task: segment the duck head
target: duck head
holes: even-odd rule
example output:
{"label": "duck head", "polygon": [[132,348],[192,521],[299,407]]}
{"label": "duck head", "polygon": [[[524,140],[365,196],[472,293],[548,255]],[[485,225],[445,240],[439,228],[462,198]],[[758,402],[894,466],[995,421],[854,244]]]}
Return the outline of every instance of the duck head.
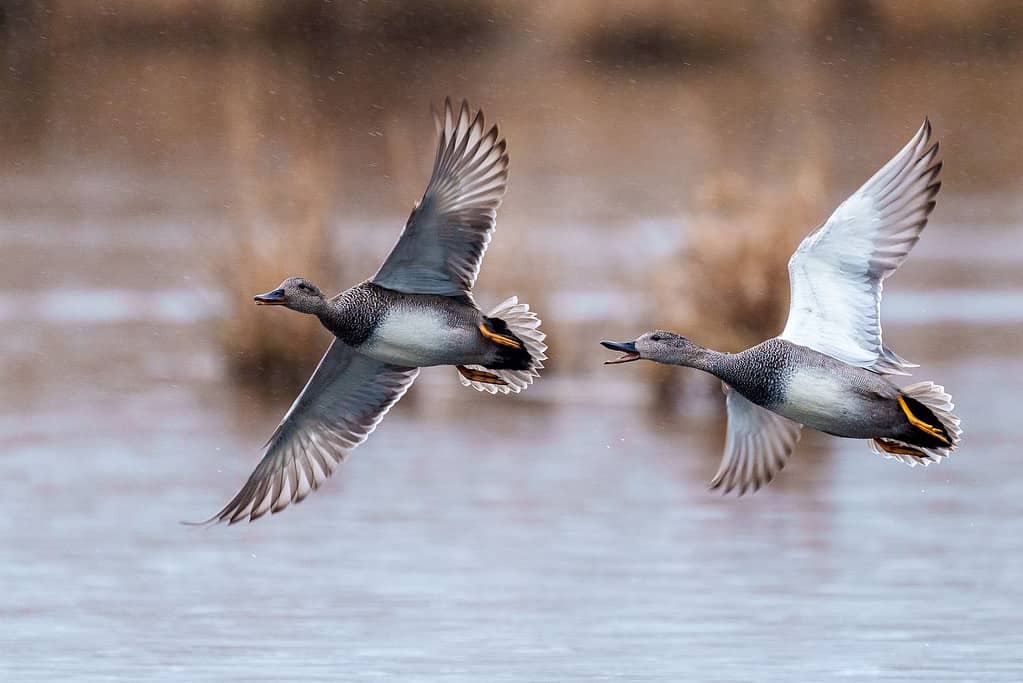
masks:
{"label": "duck head", "polygon": [[605,364],[619,364],[644,359],[667,364],[700,367],[707,353],[707,349],[679,335],[666,331],[659,330],[645,333],[634,341],[622,342],[604,340],[600,343],[608,349],[622,353],[620,357],[605,362]]}
{"label": "duck head", "polygon": [[280,305],[304,313],[314,314],[321,309],[325,302],[325,297],[316,285],[301,277],[290,277],[282,282],[279,287],[267,293],[254,296],[254,300],[257,305]]}

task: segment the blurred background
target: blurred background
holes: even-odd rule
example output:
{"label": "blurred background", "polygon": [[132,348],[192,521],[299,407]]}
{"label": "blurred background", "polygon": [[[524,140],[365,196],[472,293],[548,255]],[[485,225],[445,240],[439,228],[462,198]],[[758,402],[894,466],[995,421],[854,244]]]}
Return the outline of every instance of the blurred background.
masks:
{"label": "blurred background", "polygon": [[[1023,159],[1019,123],[1023,100],[1023,3],[1008,0],[755,2],[518,0],[396,2],[191,0],[5,1],[0,3],[0,467],[5,496],[0,541],[0,674],[6,680],[129,678],[133,680],[579,680],[1017,680],[1023,664],[1023,543],[1018,456],[1023,305]],[[553,357],[542,379],[523,395],[499,398],[464,390],[450,367],[428,370],[357,454],[308,502],[253,525],[195,530],[176,522],[207,518],[234,493],[330,339],[316,321],[284,310],[254,308],[250,298],[297,274],[335,292],[373,275],[426,184],[436,143],[429,108],[449,96],[481,106],[508,139],[512,178],[476,291],[484,309],[516,293],[542,314]],[[733,352],[779,332],[787,306],[787,258],[798,242],[909,139],[929,115],[946,161],[938,206],[913,258],[888,282],[883,309],[886,343],[952,392],[967,430],[963,450],[938,467],[912,469],[869,455],[864,444],[807,433],[786,470],[766,489],[740,500],[707,491],[725,436],[718,384],[694,372],[642,364],[608,368],[599,338],[629,339],[658,326]]]}

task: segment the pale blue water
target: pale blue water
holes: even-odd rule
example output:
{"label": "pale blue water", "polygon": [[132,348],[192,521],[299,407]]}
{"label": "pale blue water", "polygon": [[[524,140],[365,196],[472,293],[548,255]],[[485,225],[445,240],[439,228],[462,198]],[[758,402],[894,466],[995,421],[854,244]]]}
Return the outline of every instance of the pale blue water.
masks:
{"label": "pale blue water", "polygon": [[[639,367],[603,368],[604,351],[593,343],[590,372],[550,377],[519,398],[480,397],[459,387],[450,369],[427,370],[419,385],[328,485],[303,504],[255,524],[194,530],[177,523],[209,516],[239,486],[291,396],[268,406],[226,382],[209,320],[224,305],[213,293],[188,305],[194,282],[181,275],[182,253],[138,239],[135,254],[157,253],[145,289],[94,270],[105,261],[69,233],[79,252],[78,262],[28,288],[57,303],[46,315],[35,315],[22,290],[1,291],[0,477],[4,494],[0,539],[0,676],[5,681],[127,679],[131,680],[568,681],[1019,680],[1023,667],[1023,477],[1017,445],[1022,438],[1017,307],[1005,290],[973,290],[978,309],[949,315],[947,290],[914,287],[911,272],[892,298],[896,349],[924,365],[917,376],[941,380],[954,394],[967,431],[963,451],[948,462],[925,470],[871,457],[863,443],[807,435],[787,469],[767,490],[737,500],[706,491],[723,439],[717,396],[659,418],[645,410]],[[568,318],[593,321],[603,309],[585,300]]]}
{"label": "pale blue water", "polygon": [[[299,33],[271,42],[240,3],[216,3],[216,15],[244,17],[225,35],[182,2],[156,3],[168,22],[146,25],[144,3],[108,2],[94,21],[81,3],[3,3],[3,122],[0,177],[0,680],[569,682],[574,681],[1023,681],[1023,419],[1023,251],[1019,114],[1023,101],[1012,8],[930,13],[912,34],[863,32],[861,42],[828,24],[826,3],[737,14],[751,56],[642,66],[561,42],[589,16],[611,34],[666,10],[660,2],[618,22],[600,21],[607,10],[500,8],[490,31],[430,51],[399,32]],[[967,430],[962,451],[938,467],[912,469],[871,455],[863,444],[806,434],[790,465],[765,491],[737,500],[706,491],[722,446],[721,395],[714,383],[689,382],[686,402],[655,416],[642,366],[607,368],[597,339],[664,323],[648,292],[657,275],[683,267],[686,227],[721,200],[757,220],[790,206],[807,231],[909,138],[924,115],[931,115],[946,164],[937,209],[915,253],[885,287],[885,342],[951,390]],[[215,267],[249,226],[278,236],[325,219],[333,229],[328,250],[340,267],[324,290],[371,275],[423,190],[433,153],[428,105],[447,95],[483,105],[510,142],[511,184],[477,289],[484,306],[523,293],[557,334],[552,371],[520,398],[484,397],[459,387],[452,369],[430,370],[329,484],[303,504],[253,525],[194,530],[177,523],[212,515],[246,478],[293,393],[279,389],[269,401],[230,383],[215,323],[232,305]],[[252,282],[251,294],[273,287],[287,272]],[[334,11],[306,1],[307,16]],[[355,27],[368,18],[350,2]]]}
{"label": "pale blue water", "polygon": [[[984,399],[960,403],[970,419],[969,445],[956,460],[922,471],[871,458],[861,443],[808,438],[775,486],[739,501],[705,491],[719,439],[717,422],[676,427],[601,403],[560,409],[540,403],[508,410],[506,405],[455,400],[447,416],[423,407],[397,411],[324,490],[293,510],[257,524],[197,530],[176,523],[212,512],[244,477],[270,422],[237,421],[216,406],[245,410],[208,384],[199,390],[152,386],[132,397],[66,395],[60,411],[32,403],[7,413],[0,477],[6,482],[0,605],[4,679],[263,680],[738,680],[1014,680],[1020,672],[1023,545],[1019,531],[1021,477],[1013,444],[1023,431],[1008,410],[985,410]],[[990,370],[965,363],[932,367],[966,398],[997,380]],[[706,427],[711,437],[686,435]]]}

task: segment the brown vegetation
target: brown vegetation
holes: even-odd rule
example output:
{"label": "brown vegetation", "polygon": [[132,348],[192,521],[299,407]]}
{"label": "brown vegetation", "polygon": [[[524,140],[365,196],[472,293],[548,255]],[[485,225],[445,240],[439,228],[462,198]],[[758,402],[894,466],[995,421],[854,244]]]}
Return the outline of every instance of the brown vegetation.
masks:
{"label": "brown vegetation", "polygon": [[[652,282],[659,325],[682,334],[707,347],[730,352],[742,350],[779,333],[784,325],[789,297],[787,261],[802,238],[826,218],[823,164],[817,154],[794,173],[771,182],[745,177],[734,172],[722,172],[708,179],[699,193],[699,208],[686,231],[686,247],[670,263],[655,273]],[[689,376],[664,366],[648,364],[658,405],[670,406],[678,396],[683,378]]]}
{"label": "brown vegetation", "polygon": [[[324,126],[289,123],[301,117],[281,108],[280,102],[301,102],[310,95],[302,78],[285,82],[289,97],[267,99],[262,75],[240,62],[226,81],[232,85],[221,97],[230,161],[226,191],[229,195],[230,240],[213,260],[217,282],[226,292],[230,310],[221,323],[218,335],[233,375],[263,388],[290,390],[300,388],[331,339],[315,317],[280,309],[259,308],[252,303],[253,295],[272,289],[286,277],[299,275],[319,284],[327,291],[341,279],[329,249],[337,171],[332,144],[324,144]],[[280,148],[274,153],[268,149],[265,122],[269,111],[276,113],[272,139]]]}
{"label": "brown vegetation", "polygon": [[232,371],[239,379],[266,385],[286,385],[293,388],[300,387],[329,343],[329,336],[314,316],[301,315],[282,309],[256,307],[252,301],[253,295],[272,289],[287,276],[300,275],[318,283],[331,283],[338,275],[324,246],[330,242],[328,226],[329,212],[321,195],[303,195],[300,188],[316,187],[323,179],[314,162],[307,161],[264,184],[268,194],[259,208],[259,219],[251,215],[237,219],[232,241],[218,258],[217,271],[218,282],[226,292],[231,309],[221,322],[218,336]]}
{"label": "brown vegetation", "polygon": [[[512,134],[514,211],[502,210],[500,229],[481,273],[479,299],[484,309],[515,293],[542,314],[552,341],[570,340],[553,353],[553,368],[584,368],[590,356],[571,357],[583,333],[559,322],[547,303],[564,281],[555,249],[537,249],[539,226],[555,227],[560,219],[601,222],[610,214],[642,217],[678,210],[663,188],[687,187],[720,157],[730,169],[761,162],[802,132],[803,123],[828,126],[833,146],[862,154],[836,154],[836,174],[861,173],[864,148],[882,160],[894,135],[927,112],[942,122],[959,189],[1009,183],[1020,176],[1020,156],[998,141],[1012,140],[1020,71],[997,49],[1018,44],[1023,5],[1003,0],[928,2],[707,3],[696,0],[593,3],[582,0],[513,3],[430,0],[419,3],[286,3],[180,0],[106,2],[101,12],[87,3],[59,0],[13,6],[0,13],[7,62],[0,81],[19,96],[0,103],[13,121],[0,138],[26,158],[58,150],[77,160],[139,159],[170,178],[178,174],[202,184],[208,210],[227,204],[233,230],[220,253],[207,256],[232,308],[219,333],[231,366],[242,378],[283,372],[294,384],[304,379],[328,339],[313,319],[286,311],[254,308],[250,297],[300,273],[332,292],[371,274],[426,180],[433,149],[425,103],[448,95],[470,97]],[[785,260],[796,242],[829,210],[819,191],[821,163],[813,163],[789,177],[762,180],[720,172],[707,182],[687,233],[689,245],[655,279],[661,324],[709,344],[732,351],[778,332],[787,296]],[[332,197],[346,197],[366,216],[388,216],[388,236],[345,229]],[[550,201],[545,191],[556,181],[575,192],[571,201]],[[628,71],[629,66],[661,62],[662,72]],[[1000,61],[961,58],[971,49]],[[998,88],[986,79],[991,66],[999,68]],[[881,69],[878,54],[899,52]]]}

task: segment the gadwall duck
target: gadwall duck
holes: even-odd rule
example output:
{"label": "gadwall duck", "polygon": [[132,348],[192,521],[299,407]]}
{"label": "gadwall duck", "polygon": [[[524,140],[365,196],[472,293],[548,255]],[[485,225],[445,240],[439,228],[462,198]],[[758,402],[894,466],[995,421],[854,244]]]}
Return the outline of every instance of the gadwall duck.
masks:
{"label": "gadwall duck", "polygon": [[603,346],[625,354],[606,363],[615,364],[643,359],[700,369],[721,379],[726,395],[728,422],[723,461],[710,487],[742,493],[768,483],[782,467],[798,441],[803,425],[840,437],[869,439],[871,451],[913,465],[934,462],[956,450],[962,433],[950,397],[941,386],[928,381],[900,388],[885,376],[910,374],[905,369],[916,367],[883,345],[880,318],[882,284],[906,258],[925,226],[939,188],[938,142],[931,143],[931,126],[927,120],[904,148],[834,212],[825,224],[805,238],[789,261],[791,295],[788,322],[780,335],[736,354],[712,351],[676,334],[663,331],[648,332],[632,342],[602,341]]}
{"label": "gadwall duck", "polygon": [[520,392],[535,380],[547,356],[538,316],[513,296],[485,315],[477,306],[471,292],[495,227],[496,213],[505,192],[508,170],[505,140],[499,137],[497,126],[486,128],[482,111],[472,113],[464,100],[457,112],[447,99],[442,114],[434,113],[439,139],[432,176],[389,256],[373,277],[328,300],[315,284],[297,276],[286,279],[273,291],[254,297],[257,304],[282,306],[317,317],[336,338],[267,444],[264,455],[239,493],[208,522],[254,520],[301,500],[330,476],[347,453],[362,443],[413,382],[422,366],[455,365],[462,385],[490,393]]}

